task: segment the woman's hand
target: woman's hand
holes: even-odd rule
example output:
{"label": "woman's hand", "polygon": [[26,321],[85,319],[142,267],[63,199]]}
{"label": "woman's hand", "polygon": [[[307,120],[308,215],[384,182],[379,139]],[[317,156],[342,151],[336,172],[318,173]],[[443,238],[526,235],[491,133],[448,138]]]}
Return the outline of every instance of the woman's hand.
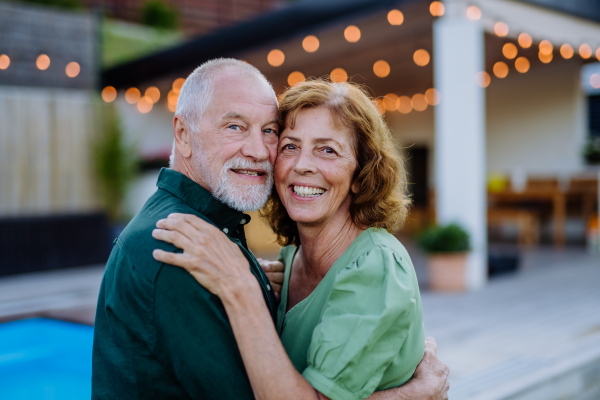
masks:
{"label": "woman's hand", "polygon": [[196,216],[192,215],[174,213],[156,223],[157,229],[153,230],[152,236],[156,239],[170,243],[183,250],[183,253],[175,253],[157,249],[153,251],[153,257],[157,260],[165,263],[184,268],[205,288],[222,299],[225,295],[239,293],[253,286],[258,287],[258,283],[250,271],[249,264],[237,245],[227,238],[225,234],[217,228]]}
{"label": "woman's hand", "polygon": [[277,261],[272,261],[264,260],[261,258],[257,258],[257,260],[269,279],[277,300],[280,301],[282,287],[284,279],[284,263]]}

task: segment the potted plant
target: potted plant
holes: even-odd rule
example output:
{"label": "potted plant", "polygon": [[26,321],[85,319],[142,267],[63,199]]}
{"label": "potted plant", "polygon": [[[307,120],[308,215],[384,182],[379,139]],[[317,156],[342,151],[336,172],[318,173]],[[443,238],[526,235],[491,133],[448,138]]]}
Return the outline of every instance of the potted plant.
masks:
{"label": "potted plant", "polygon": [[432,290],[443,291],[462,291],[466,290],[466,259],[467,253],[470,249],[470,240],[469,235],[462,227],[454,223],[446,225],[430,227],[418,237],[418,242],[420,246],[428,255],[428,261],[427,265],[429,288]]}
{"label": "potted plant", "polygon": [[593,165],[596,164],[600,164],[600,136],[596,137],[590,137],[587,141],[584,147],[583,152],[583,156],[587,164]]}

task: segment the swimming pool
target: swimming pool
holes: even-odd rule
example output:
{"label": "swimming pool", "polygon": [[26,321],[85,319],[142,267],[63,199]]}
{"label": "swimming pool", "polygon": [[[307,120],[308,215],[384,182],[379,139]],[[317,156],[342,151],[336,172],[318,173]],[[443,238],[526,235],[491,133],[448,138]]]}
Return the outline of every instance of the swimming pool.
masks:
{"label": "swimming pool", "polygon": [[15,400],[54,400],[89,399],[91,395],[91,387],[93,327],[78,324],[40,318],[31,319],[4,323],[0,324],[0,399]]}

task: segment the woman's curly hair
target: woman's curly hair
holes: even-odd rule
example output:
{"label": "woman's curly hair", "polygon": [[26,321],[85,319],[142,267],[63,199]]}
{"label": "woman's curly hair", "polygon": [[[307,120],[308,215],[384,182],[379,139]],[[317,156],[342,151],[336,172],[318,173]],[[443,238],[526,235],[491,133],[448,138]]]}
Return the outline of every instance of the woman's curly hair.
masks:
{"label": "woman's curly hair", "polygon": [[[406,171],[389,129],[371,98],[362,87],[349,82],[334,83],[320,79],[315,79],[298,84],[285,91],[279,99],[279,118],[281,126],[294,128],[297,114],[301,109],[324,107],[329,109],[335,126],[341,128],[348,127],[354,134],[355,153],[358,163],[353,182],[358,184],[358,192],[352,195],[350,210],[352,221],[359,227],[371,227],[384,228],[391,233],[397,232],[405,220],[410,202],[407,192]],[[277,242],[281,245],[300,245],[297,224],[290,218],[277,193],[274,189],[261,214],[277,235]]]}

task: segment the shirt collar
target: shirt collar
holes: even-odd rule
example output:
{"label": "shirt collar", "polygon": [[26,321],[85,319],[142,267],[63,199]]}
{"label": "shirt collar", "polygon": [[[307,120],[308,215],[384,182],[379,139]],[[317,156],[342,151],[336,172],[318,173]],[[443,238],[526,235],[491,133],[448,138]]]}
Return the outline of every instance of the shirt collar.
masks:
{"label": "shirt collar", "polygon": [[157,187],[165,190],[182,200],[193,209],[206,217],[227,234],[237,228],[240,224],[245,226],[250,220],[250,216],[233,209],[214,197],[208,190],[181,173],[167,168],[162,168],[159,175],[157,183]]}

